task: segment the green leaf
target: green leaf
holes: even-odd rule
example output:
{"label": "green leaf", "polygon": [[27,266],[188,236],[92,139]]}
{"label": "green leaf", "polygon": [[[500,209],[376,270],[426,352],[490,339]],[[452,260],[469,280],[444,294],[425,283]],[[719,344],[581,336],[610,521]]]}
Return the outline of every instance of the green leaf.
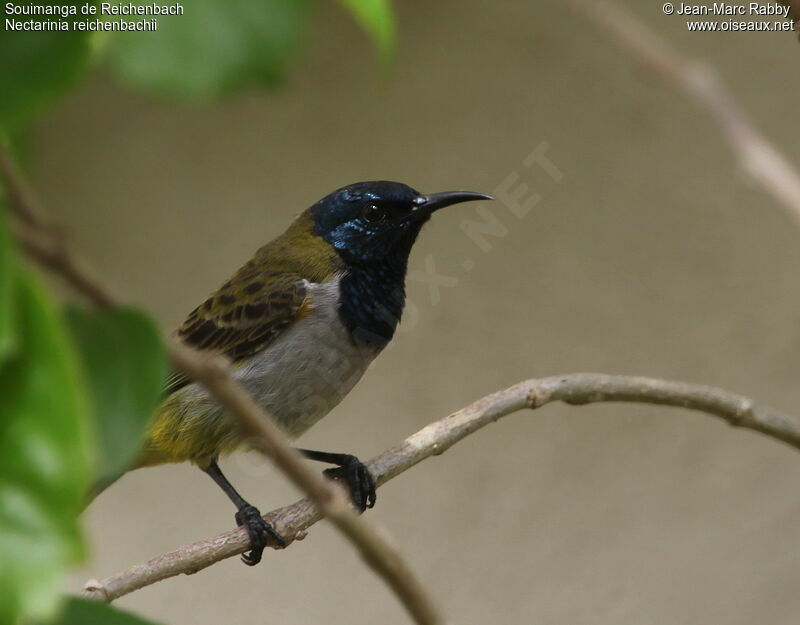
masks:
{"label": "green leaf", "polygon": [[[81,7],[88,3],[82,0],[62,1],[33,4],[61,7],[68,11],[73,7],[76,13],[63,18],[59,15],[19,15],[10,13],[4,1],[0,7],[0,18],[3,31],[0,39],[0,130],[10,131],[27,121],[40,111],[49,101],[63,93],[81,77],[86,69],[90,53],[89,32],[74,30],[73,21],[83,21],[87,18],[81,15]],[[54,23],[70,25],[67,31],[52,30],[48,31],[12,30],[6,28],[6,20],[16,23],[43,24]],[[13,2],[15,7],[28,7],[30,2]]]}
{"label": "green leaf", "polygon": [[12,270],[12,248],[6,220],[6,211],[1,200],[0,203],[0,366],[15,347],[15,338],[13,330],[13,316],[14,312],[13,297],[14,284]]}
{"label": "green leaf", "polygon": [[154,409],[160,400],[167,373],[165,350],[157,327],[147,316],[133,309],[118,308],[92,312],[70,309],[67,315],[74,338],[80,352],[92,400],[92,408],[100,445],[96,476],[96,480],[114,479],[127,468],[141,448],[144,431]]}
{"label": "green leaf", "polygon": [[109,36],[107,50],[112,70],[125,82],[157,92],[188,97],[210,97],[244,86],[278,83],[298,48],[301,32],[309,14],[310,0],[193,0],[184,4],[184,15],[157,17],[158,30],[151,32],[115,32]]}
{"label": "green leaf", "polygon": [[0,624],[15,624],[23,614],[39,619],[50,615],[56,606],[59,586],[65,568],[83,559],[84,549],[76,519],[83,505],[88,480],[89,450],[86,417],[80,378],[66,334],[53,304],[34,280],[17,268],[14,272],[14,292],[17,310],[14,328],[19,349],[0,366],[0,525]]}
{"label": "green leaf", "polygon": [[395,38],[394,19],[390,0],[339,0],[352,14],[362,27],[372,38],[379,51],[382,60],[386,65],[391,59],[395,44]]}
{"label": "green leaf", "polygon": [[153,622],[103,603],[75,597],[70,597],[67,601],[63,613],[52,625],[158,625]]}

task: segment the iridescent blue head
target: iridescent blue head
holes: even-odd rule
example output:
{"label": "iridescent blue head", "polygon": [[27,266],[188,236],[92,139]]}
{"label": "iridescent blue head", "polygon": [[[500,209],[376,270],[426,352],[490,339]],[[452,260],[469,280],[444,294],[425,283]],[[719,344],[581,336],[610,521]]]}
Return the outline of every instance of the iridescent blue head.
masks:
{"label": "iridescent blue head", "polygon": [[477,193],[461,191],[440,193],[425,195],[402,183],[386,181],[372,181],[352,184],[337,190],[316,203],[310,210],[315,219],[315,231],[333,246],[349,265],[361,265],[385,261],[406,260],[422,226],[435,210],[458,203],[477,200],[491,200],[491,196]]}
{"label": "iridescent blue head", "polygon": [[425,195],[402,183],[383,181],[354,183],[330,194],[309,209],[314,221],[315,232],[336,249],[348,268],[340,283],[340,317],[356,343],[380,349],[391,339],[401,316],[405,300],[404,282],[409,254],[422,226],[437,209],[463,202],[494,199],[488,195],[462,191],[439,193]]}

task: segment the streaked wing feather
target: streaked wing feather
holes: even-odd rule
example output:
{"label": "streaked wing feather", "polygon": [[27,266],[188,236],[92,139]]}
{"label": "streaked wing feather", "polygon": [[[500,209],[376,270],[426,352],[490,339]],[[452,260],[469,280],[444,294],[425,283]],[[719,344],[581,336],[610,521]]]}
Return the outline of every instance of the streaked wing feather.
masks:
{"label": "streaked wing feather", "polygon": [[[305,281],[298,275],[290,273],[270,276],[269,282],[256,279],[251,273],[242,271],[190,314],[177,331],[177,336],[187,344],[199,350],[223,354],[236,363],[255,355],[266,347],[302,314],[304,306],[308,304],[308,292]],[[176,371],[168,378],[164,394],[169,395],[188,384],[190,380]]]}

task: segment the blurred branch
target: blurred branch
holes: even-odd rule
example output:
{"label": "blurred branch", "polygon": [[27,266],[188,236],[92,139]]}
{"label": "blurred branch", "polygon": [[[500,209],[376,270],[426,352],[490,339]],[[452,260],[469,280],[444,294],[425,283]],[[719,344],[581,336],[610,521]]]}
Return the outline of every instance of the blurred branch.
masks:
{"label": "blurred branch", "polygon": [[[431,598],[397,550],[393,548],[373,526],[355,514],[341,489],[310,468],[290,445],[281,431],[229,373],[229,361],[222,356],[205,354],[175,341],[167,341],[167,351],[174,365],[190,378],[203,385],[234,417],[251,445],[269,457],[275,464],[315,505],[315,514],[326,517],[358,550],[366,562],[391,588],[417,623],[431,625],[444,622]],[[0,175],[7,189],[12,212],[20,219],[19,240],[28,253],[52,272],[64,279],[76,290],[98,307],[116,306],[121,303],[101,281],[88,273],[75,258],[62,235],[43,221],[41,208],[5,148],[0,144]],[[114,598],[99,587],[89,596],[109,600]]]}
{"label": "blurred branch", "polygon": [[5,146],[0,143],[0,179],[2,179],[10,211],[20,221],[15,233],[18,241],[25,251],[39,262],[54,272],[59,274],[79,292],[100,307],[114,306],[116,299],[109,288],[99,282],[88,267],[75,257],[71,251],[64,243],[64,238],[59,230],[44,219],[44,212],[37,198],[25,180]]}
{"label": "blurred branch", "polygon": [[[529,380],[487,396],[460,410],[429,425],[366,464],[380,486],[429,457],[440,454],[472,433],[506,415],[524,409],[535,409],[553,402],[581,405],[602,402],[630,402],[687,408],[719,417],[733,426],[757,431],[800,449],[800,421],[765,407],[755,405],[752,400],[717,388],[648,378],[585,373]],[[217,562],[244,552],[250,547],[246,531],[238,529],[184,546],[100,581],[92,580],[84,587],[87,593],[110,601],[154,583],[181,574],[192,574]],[[322,517],[310,500],[304,499],[264,516],[289,543],[305,536],[305,531]]]}
{"label": "blurred branch", "polygon": [[15,238],[28,255],[55,274],[59,275],[77,291],[98,307],[111,307],[118,304],[117,299],[92,273],[88,266],[75,256],[68,247],[64,245],[64,238],[48,227],[25,226],[15,228]]}
{"label": "blurred branch", "polygon": [[[800,226],[800,174],[790,162],[756,127],[711,66],[685,57],[670,43],[625,9],[613,3],[602,0],[567,0],[567,4],[579,14],[602,28],[621,45],[633,59],[659,75],[696,102],[718,124],[732,151],[739,161],[741,166],[763,189],[788,210]],[[799,17],[795,10],[793,18]]]}

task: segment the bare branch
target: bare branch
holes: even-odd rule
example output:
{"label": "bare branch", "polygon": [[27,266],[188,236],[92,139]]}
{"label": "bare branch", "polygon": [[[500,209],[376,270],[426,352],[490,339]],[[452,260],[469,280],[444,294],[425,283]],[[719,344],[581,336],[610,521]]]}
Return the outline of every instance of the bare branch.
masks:
{"label": "bare branch", "polygon": [[[699,411],[721,418],[733,426],[754,430],[800,449],[800,420],[759,405],[748,398],[711,387],[649,378],[583,373],[529,380],[487,396],[460,410],[427,426],[366,464],[380,486],[429,457],[440,454],[469,435],[504,416],[526,408],[536,409],[554,401],[580,405],[602,402],[630,402],[678,407]],[[154,583],[181,574],[192,574],[217,562],[244,552],[250,547],[244,530],[234,530],[174,550],[100,581],[87,582],[84,592],[110,601]],[[304,537],[307,529],[322,517],[309,500],[305,499],[264,516],[289,541]]]}
{"label": "bare branch", "polygon": [[602,0],[567,0],[567,4],[579,14],[601,27],[627,51],[633,59],[659,75],[696,102],[719,126],[733,153],[738,159],[742,168],[800,224],[800,175],[791,163],[757,128],[713,69],[706,64],[684,57],[675,47],[629,12],[616,4]]}
{"label": "bare branch", "polygon": [[[401,556],[370,523],[357,516],[348,503],[342,491],[308,466],[266,414],[229,373],[229,362],[222,356],[205,354],[175,341],[167,341],[167,351],[174,365],[192,379],[205,386],[237,421],[249,443],[271,458],[279,469],[309,497],[319,511],[313,513],[325,516],[355,546],[369,566],[387,583],[416,622],[425,625],[439,625],[444,622],[432,599]],[[21,223],[20,238],[24,248],[39,262],[66,281],[95,305],[101,307],[117,305],[119,301],[107,287],[83,269],[69,249],[65,240],[41,219],[42,212],[4,147],[0,145],[0,175],[6,185],[10,202]],[[91,596],[110,600],[108,593],[94,592]]]}

